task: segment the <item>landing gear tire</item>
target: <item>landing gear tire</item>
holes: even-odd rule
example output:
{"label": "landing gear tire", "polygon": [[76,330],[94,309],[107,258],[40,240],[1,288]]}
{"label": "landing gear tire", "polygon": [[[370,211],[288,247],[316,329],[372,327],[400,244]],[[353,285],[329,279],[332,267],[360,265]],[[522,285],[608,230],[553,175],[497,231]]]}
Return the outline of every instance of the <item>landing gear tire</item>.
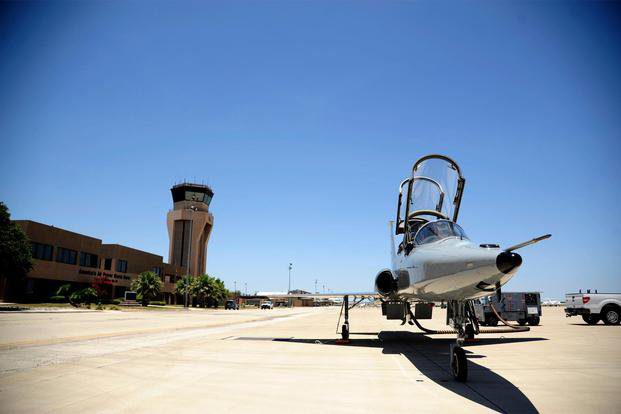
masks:
{"label": "landing gear tire", "polygon": [[524,319],[518,319],[517,321],[520,326],[524,326],[525,325],[527,321]]}
{"label": "landing gear tire", "polygon": [[605,325],[618,325],[620,322],[620,316],[619,309],[610,307],[608,308],[603,310],[602,313],[602,319]]}
{"label": "landing gear tire", "polygon": [[349,338],[349,328],[348,324],[343,324],[342,327],[341,331],[342,339],[344,340],[348,340]]}
{"label": "landing gear tire", "polygon": [[534,316],[528,319],[528,324],[532,326],[536,326],[539,325],[540,321],[540,320],[539,316]]}
{"label": "landing gear tire", "polygon": [[472,324],[467,324],[465,328],[465,339],[474,339],[475,335],[475,333],[474,328]]}
{"label": "landing gear tire", "polygon": [[582,319],[585,320],[583,321],[590,325],[594,325],[598,323],[600,319],[599,315],[594,314],[590,314],[588,315],[582,315]]}
{"label": "landing gear tire", "polygon": [[466,355],[464,349],[458,346],[454,346],[452,351],[451,366],[451,372],[455,380],[459,382],[464,382],[467,380],[468,374],[467,360]]}

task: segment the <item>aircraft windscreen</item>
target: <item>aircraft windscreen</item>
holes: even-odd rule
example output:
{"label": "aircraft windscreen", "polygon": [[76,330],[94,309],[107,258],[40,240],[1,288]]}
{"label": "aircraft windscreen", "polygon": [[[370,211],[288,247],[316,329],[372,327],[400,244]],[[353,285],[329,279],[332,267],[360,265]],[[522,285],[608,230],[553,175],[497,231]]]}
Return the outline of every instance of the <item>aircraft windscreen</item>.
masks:
{"label": "aircraft windscreen", "polygon": [[461,239],[468,239],[464,231],[459,225],[447,220],[441,220],[428,223],[421,227],[416,236],[415,241],[418,244],[425,244],[451,237],[457,237]]}
{"label": "aircraft windscreen", "polygon": [[459,174],[452,164],[444,159],[434,158],[430,158],[418,164],[413,172],[414,181],[412,187],[409,210],[410,214],[416,211],[423,210],[432,210],[440,212],[448,218],[452,220],[456,206],[454,202],[458,190]]}

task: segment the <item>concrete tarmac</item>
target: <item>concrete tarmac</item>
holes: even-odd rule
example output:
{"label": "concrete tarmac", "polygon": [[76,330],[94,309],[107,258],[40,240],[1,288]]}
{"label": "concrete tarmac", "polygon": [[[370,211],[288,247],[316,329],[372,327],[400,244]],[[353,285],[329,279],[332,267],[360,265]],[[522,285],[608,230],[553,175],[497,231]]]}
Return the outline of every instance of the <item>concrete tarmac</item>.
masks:
{"label": "concrete tarmac", "polygon": [[[429,412],[619,412],[621,405],[621,326],[585,325],[580,318],[565,318],[561,307],[544,309],[541,325],[525,333],[482,335],[466,346],[469,362],[470,380],[464,384],[453,382],[448,370],[449,344],[454,343],[454,335],[424,335],[415,328],[383,319],[378,308],[355,308],[351,313],[352,342],[348,345],[337,345],[335,331],[339,308],[309,308],[225,311],[221,310],[96,312],[92,313],[0,313],[0,413],[93,412],[102,413],[239,412]],[[427,327],[444,329],[444,311],[437,309]]]}

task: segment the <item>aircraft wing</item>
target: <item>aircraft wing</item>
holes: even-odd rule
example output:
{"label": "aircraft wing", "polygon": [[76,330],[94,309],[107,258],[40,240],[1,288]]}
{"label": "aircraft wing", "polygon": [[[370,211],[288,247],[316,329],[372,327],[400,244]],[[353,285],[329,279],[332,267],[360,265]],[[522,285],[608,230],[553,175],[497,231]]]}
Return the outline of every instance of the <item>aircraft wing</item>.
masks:
{"label": "aircraft wing", "polygon": [[365,297],[371,297],[378,298],[381,296],[376,292],[335,292],[333,293],[324,293],[292,294],[275,294],[269,293],[264,296],[274,299],[293,298],[337,298],[346,296]]}

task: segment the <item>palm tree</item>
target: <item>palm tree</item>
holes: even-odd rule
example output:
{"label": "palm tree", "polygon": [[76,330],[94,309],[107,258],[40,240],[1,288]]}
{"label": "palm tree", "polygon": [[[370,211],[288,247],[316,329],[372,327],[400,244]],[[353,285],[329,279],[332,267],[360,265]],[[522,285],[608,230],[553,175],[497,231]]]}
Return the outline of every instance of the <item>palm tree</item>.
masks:
{"label": "palm tree", "polygon": [[138,278],[132,282],[132,289],[142,296],[142,306],[147,306],[150,300],[158,296],[160,292],[162,286],[162,282],[159,276],[157,276],[154,272],[146,271],[139,274]]}
{"label": "palm tree", "polygon": [[189,301],[191,302],[194,289],[195,279],[194,277],[188,275],[184,276],[176,282],[175,293],[185,298],[186,291],[189,297]]}
{"label": "palm tree", "polygon": [[193,288],[193,292],[195,296],[196,296],[201,307],[205,307],[206,303],[213,294],[214,286],[215,288],[213,278],[206,274],[204,274],[197,277],[194,284]]}

